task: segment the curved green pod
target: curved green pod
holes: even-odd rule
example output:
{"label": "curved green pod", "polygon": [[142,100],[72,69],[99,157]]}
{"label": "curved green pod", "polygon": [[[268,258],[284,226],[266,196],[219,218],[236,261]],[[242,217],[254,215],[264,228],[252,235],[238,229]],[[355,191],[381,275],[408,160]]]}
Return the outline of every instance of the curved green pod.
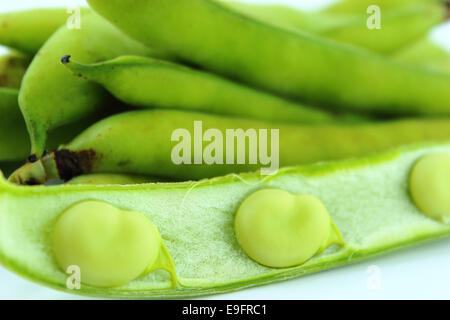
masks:
{"label": "curved green pod", "polygon": [[286,28],[303,30],[317,33],[323,28],[340,23],[342,18],[331,15],[327,16],[316,13],[305,12],[298,9],[276,4],[250,3],[244,2],[223,0],[225,1],[220,1],[223,5],[245,14],[253,18],[262,20],[262,21]]}
{"label": "curved green pod", "polygon": [[450,139],[450,119],[408,120],[352,125],[314,125],[294,126],[179,111],[150,110],[128,112],[110,117],[99,122],[82,133],[71,142],[62,146],[56,151],[35,162],[26,164],[10,177],[10,181],[21,184],[37,184],[56,179],[68,180],[77,175],[89,173],[124,173],[153,176],[159,176],[176,180],[200,179],[232,173],[253,171],[262,168],[270,174],[280,167],[362,156],[406,144],[427,141],[440,141]]}
{"label": "curved green pod", "polygon": [[24,75],[28,66],[30,62],[29,58],[22,54],[17,52],[10,52],[1,56],[0,57],[0,87],[4,87],[8,88],[19,89]]}
{"label": "curved green pod", "polygon": [[52,34],[68,20],[71,14],[67,12],[67,8],[55,8],[51,9],[34,9],[21,11],[2,13],[0,15],[0,44],[15,49],[32,56],[36,53]]}
{"label": "curved green pod", "polygon": [[[25,160],[29,156],[30,144],[26,126],[18,104],[18,100],[19,90],[8,88],[0,88],[0,169],[6,168],[8,173],[13,169],[17,169]],[[75,123],[57,128],[49,132],[49,136],[48,145],[50,151],[63,143],[67,143],[93,123],[100,119],[99,114],[94,116],[81,119]]]}
{"label": "curved green pod", "polygon": [[382,28],[378,30],[370,30],[367,26],[367,20],[369,16],[366,12],[367,6],[364,10],[343,14],[333,14],[325,12],[302,12],[298,10],[280,5],[273,5],[253,4],[225,1],[223,4],[256,19],[293,30],[301,30],[310,32],[332,40],[353,44],[377,53],[389,54],[406,46],[420,38],[432,28],[445,20],[447,13],[444,3],[429,2],[425,1],[408,3],[398,7],[382,10]]}
{"label": "curved green pod", "polygon": [[[377,52],[389,53],[394,60],[429,69],[438,72],[450,73],[450,57],[448,52],[436,44],[428,36],[422,37],[430,28],[443,21],[447,16],[444,2],[436,1],[369,1],[351,1],[343,1],[321,12],[307,12],[281,5],[243,3],[236,1],[223,1],[223,4],[257,19],[286,28],[308,31],[321,36],[336,40],[355,44]],[[369,5],[378,4],[382,11],[382,28],[375,31],[368,29],[366,23],[367,15],[363,14]]]}
{"label": "curved green pod", "polygon": [[25,75],[19,97],[19,104],[25,119],[31,140],[32,153],[40,158],[46,146],[47,131],[66,124],[71,123],[96,112],[110,108],[112,102],[105,90],[98,85],[73,77],[60,63],[61,57],[69,51],[79,60],[85,62],[96,62],[126,54],[151,54],[151,50],[129,38],[105,20],[92,12],[82,11],[82,29],[69,29],[65,26],[61,27],[45,44],[33,60]]}
{"label": "curved green pod", "polygon": [[147,44],[168,52],[183,60],[199,65],[204,68],[251,85],[308,103],[321,105],[336,109],[346,109],[385,114],[394,114],[439,115],[450,114],[450,76],[407,67],[362,50],[320,38],[313,35],[300,32],[294,32],[263,23],[227,8],[216,1],[208,0],[180,0],[169,4],[164,0],[139,1],[135,0],[88,0],[89,4],[98,12],[114,23],[131,36]]}
{"label": "curved green pod", "polygon": [[446,49],[441,47],[428,36],[427,36],[391,56],[394,60],[435,71],[450,74],[450,53]]}
{"label": "curved green pod", "polygon": [[[429,154],[450,153],[450,144],[402,148],[386,154],[340,162],[322,163],[312,165],[283,169],[277,175],[270,177],[255,174],[233,175],[203,181],[172,184],[152,184],[129,186],[77,186],[24,188],[12,185],[0,179],[0,234],[0,262],[7,268],[27,278],[44,285],[75,294],[104,297],[127,298],[174,298],[217,294],[272,283],[355,262],[426,241],[450,236],[450,225],[439,222],[422,213],[414,204],[408,192],[408,179],[410,172],[417,161]],[[63,211],[75,204],[88,200],[102,201],[122,209],[140,212],[153,222],[158,229],[173,261],[179,286],[174,287],[168,274],[163,271],[154,272],[119,287],[109,288],[99,288],[82,284],[79,290],[67,289],[68,276],[57,266],[52,249],[52,235],[55,223]],[[263,266],[250,259],[239,246],[233,228],[235,214],[240,204],[250,195],[259,190],[268,188],[285,190],[293,194],[305,194],[313,196],[321,200],[342,235],[345,246],[332,246],[298,266],[286,268],[272,268]]]}
{"label": "curved green pod", "polygon": [[362,11],[361,14],[357,14],[346,23],[341,26],[320,33],[321,36],[337,41],[349,43],[365,48],[374,52],[385,54],[391,54],[421,38],[434,27],[446,20],[447,16],[447,9],[444,3],[440,2],[425,2],[413,2],[388,10],[381,9],[381,28],[376,30],[372,30],[367,27],[367,21],[370,14],[363,14],[367,11]]}
{"label": "curved green pod", "polygon": [[64,65],[75,75],[100,84],[108,90],[112,95],[129,105],[148,108],[164,108],[185,109],[189,110],[270,121],[275,121],[297,123],[315,123],[332,122],[338,119],[327,112],[298,104],[278,97],[228,80],[207,72],[197,70],[177,64],[157,59],[127,56],[96,64],[87,65],[78,63],[67,57],[64,61]]}

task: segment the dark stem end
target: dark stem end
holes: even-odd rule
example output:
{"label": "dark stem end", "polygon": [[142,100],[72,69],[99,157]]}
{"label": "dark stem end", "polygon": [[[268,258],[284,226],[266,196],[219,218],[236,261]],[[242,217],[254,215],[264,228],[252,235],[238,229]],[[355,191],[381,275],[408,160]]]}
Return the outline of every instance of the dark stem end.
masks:
{"label": "dark stem end", "polygon": [[28,162],[30,163],[34,163],[38,161],[38,159],[36,155],[34,154],[30,155],[27,159]]}
{"label": "dark stem end", "polygon": [[64,64],[66,64],[70,63],[71,55],[65,55],[61,58],[61,62]]}

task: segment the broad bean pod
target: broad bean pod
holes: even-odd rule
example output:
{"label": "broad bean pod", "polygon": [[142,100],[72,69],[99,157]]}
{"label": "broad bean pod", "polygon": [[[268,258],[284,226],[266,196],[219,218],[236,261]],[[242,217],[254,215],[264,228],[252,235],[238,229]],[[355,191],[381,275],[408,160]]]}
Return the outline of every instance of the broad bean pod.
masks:
{"label": "broad bean pod", "polygon": [[[340,118],[320,109],[296,103],[228,80],[216,75],[159,59],[131,56],[121,57],[108,61],[89,65],[77,63],[66,56],[63,60],[64,65],[75,75],[97,83],[103,86],[114,96],[128,105],[147,108],[165,108],[182,109],[277,122],[304,123],[316,123],[337,122]],[[345,114],[341,120],[346,120]],[[347,118],[353,121],[355,117]]]}
{"label": "broad bean pod", "polygon": [[[26,126],[18,104],[18,98],[19,92],[17,89],[5,88],[0,88],[0,168],[6,172],[10,173],[13,168],[17,169],[29,155],[30,144]],[[96,114],[93,116],[81,119],[75,123],[57,128],[51,131],[48,143],[49,150],[56,148],[61,144],[69,142],[77,135],[103,116],[104,114],[100,115]]]}
{"label": "broad bean pod", "polygon": [[418,66],[437,72],[441,72],[450,74],[450,52],[439,45],[428,35],[415,43],[395,53],[392,58],[403,63],[406,63],[411,65]]}
{"label": "broad bean pod", "polygon": [[84,117],[112,107],[113,103],[111,98],[104,89],[97,85],[72,76],[60,63],[60,58],[69,51],[78,59],[84,62],[96,62],[126,54],[148,55],[153,51],[130,39],[103,18],[90,11],[82,11],[83,28],[79,29],[69,29],[65,26],[61,27],[45,44],[33,60],[24,77],[19,97],[19,104],[27,126],[31,142],[31,154],[41,157],[46,147],[47,135],[48,131],[63,125],[75,122]]}
{"label": "broad bean pod", "polygon": [[[172,184],[152,184],[129,186],[77,186],[24,188],[8,184],[4,179],[0,179],[0,221],[0,262],[7,268],[22,276],[46,286],[76,294],[114,298],[164,298],[187,297],[217,294],[271,283],[296,277],[355,262],[420,243],[450,236],[450,225],[438,221],[421,212],[414,203],[408,189],[408,177],[412,169],[419,160],[430,154],[450,154],[450,145],[446,143],[402,148],[390,152],[353,160],[317,164],[283,169],[276,176],[266,177],[255,174],[232,175],[203,181]],[[80,290],[69,290],[66,285],[68,274],[56,264],[52,247],[52,234],[57,220],[63,211],[74,205],[88,200],[104,202],[122,209],[139,212],[152,221],[158,229],[172,259],[178,285],[175,286],[165,271],[156,271],[118,287],[103,288],[82,284]],[[240,204],[250,195],[259,190],[273,188],[287,191],[293,194],[308,194],[321,200],[342,235],[345,246],[332,246],[300,265],[286,268],[266,267],[249,258],[239,246],[233,228],[235,216]]]}
{"label": "broad bean pod", "polygon": [[[326,12],[302,12],[298,10],[280,5],[271,5],[253,4],[225,1],[224,5],[228,6],[251,17],[292,30],[308,31],[326,38],[355,45],[382,54],[391,54],[423,37],[431,29],[447,19],[447,10],[444,3],[425,1],[413,2],[387,9],[383,6],[382,12],[381,29],[373,31],[367,27],[368,16],[367,11],[368,5],[358,11],[349,10],[349,12],[339,14]],[[378,1],[374,1],[369,5],[374,5]]]}
{"label": "broad bean pod", "polygon": [[429,141],[445,141],[450,139],[450,119],[415,119],[351,125],[346,124],[314,125],[296,126],[244,119],[229,118],[198,113],[156,109],[145,111],[136,111],[119,114],[100,121],[82,133],[71,142],[62,146],[56,151],[35,162],[25,164],[10,177],[10,181],[21,184],[36,184],[55,179],[68,180],[77,175],[91,173],[124,173],[153,176],[159,176],[176,180],[201,179],[232,173],[252,171],[263,167],[269,169],[272,165],[281,167],[362,156],[407,144]]}
{"label": "broad bean pod", "polygon": [[130,0],[88,0],[91,7],[114,23],[128,34],[144,43],[166,51],[183,60],[199,65],[204,68],[251,85],[308,103],[321,105],[336,109],[346,109],[384,114],[423,115],[450,115],[450,75],[435,73],[402,65],[353,47],[326,40],[310,34],[290,31],[258,21],[230,9],[213,0],[179,0],[175,3],[159,0],[144,1]]}

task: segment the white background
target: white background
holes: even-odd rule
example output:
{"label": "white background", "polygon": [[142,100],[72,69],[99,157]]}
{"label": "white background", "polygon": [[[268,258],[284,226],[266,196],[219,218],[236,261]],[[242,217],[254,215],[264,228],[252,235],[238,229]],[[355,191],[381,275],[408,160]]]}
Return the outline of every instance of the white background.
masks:
{"label": "white background", "polygon": [[[445,239],[396,252],[360,263],[322,272],[292,280],[218,296],[208,298],[213,299],[267,299],[450,299],[450,239]],[[60,292],[31,283],[0,267],[0,299],[82,299],[77,296]],[[40,6],[68,6],[85,4],[84,0],[21,0],[11,1],[0,1],[0,11],[9,11]],[[305,9],[314,9],[331,2],[327,0],[272,0],[248,0],[248,2],[279,2]],[[447,48],[450,52],[450,22],[437,28],[433,33],[433,37],[440,46]],[[370,285],[378,273],[379,287]],[[4,50],[0,46],[0,52]]]}

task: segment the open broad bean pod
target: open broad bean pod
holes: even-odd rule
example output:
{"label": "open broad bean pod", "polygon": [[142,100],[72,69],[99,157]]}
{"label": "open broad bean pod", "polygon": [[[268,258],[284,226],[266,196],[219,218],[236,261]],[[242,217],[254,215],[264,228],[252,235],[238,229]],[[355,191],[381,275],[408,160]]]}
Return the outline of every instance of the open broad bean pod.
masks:
{"label": "open broad bean pod", "polygon": [[[387,153],[365,158],[287,168],[270,177],[253,174],[233,175],[195,182],[114,186],[19,187],[0,180],[0,262],[9,269],[44,285],[82,295],[129,298],[172,298],[216,294],[283,280],[354,262],[425,241],[450,236],[448,192],[450,188],[450,143],[403,148]],[[85,278],[79,289],[70,290],[66,285],[70,276],[61,262],[62,258],[82,264],[90,278]],[[118,263],[113,265],[104,264],[119,249],[128,247],[127,256],[143,249],[139,262],[142,269],[130,271],[129,267],[120,265],[121,255],[117,256]],[[253,206],[259,207],[254,197],[262,199],[258,192],[281,192],[280,202],[273,202],[265,209],[265,216],[254,225]],[[280,234],[276,223],[286,223],[287,219],[293,219],[305,236],[292,238],[289,232]],[[275,245],[259,248],[254,246],[259,236],[264,241],[272,240]],[[104,225],[114,226],[120,236],[110,239]],[[84,252],[98,252],[99,248],[109,248],[97,256],[89,257],[83,256]],[[145,228],[152,231],[154,241],[140,236]],[[111,276],[117,282],[101,282],[99,274]],[[138,227],[132,219],[142,220],[147,227]],[[69,231],[64,233],[64,221],[71,220]],[[162,250],[157,260],[149,251]],[[274,232],[261,235],[271,224]],[[95,222],[98,217],[104,214],[103,223]],[[319,236],[310,230],[322,230]],[[116,245],[108,247],[112,240]],[[98,235],[92,238],[94,230]]]}

